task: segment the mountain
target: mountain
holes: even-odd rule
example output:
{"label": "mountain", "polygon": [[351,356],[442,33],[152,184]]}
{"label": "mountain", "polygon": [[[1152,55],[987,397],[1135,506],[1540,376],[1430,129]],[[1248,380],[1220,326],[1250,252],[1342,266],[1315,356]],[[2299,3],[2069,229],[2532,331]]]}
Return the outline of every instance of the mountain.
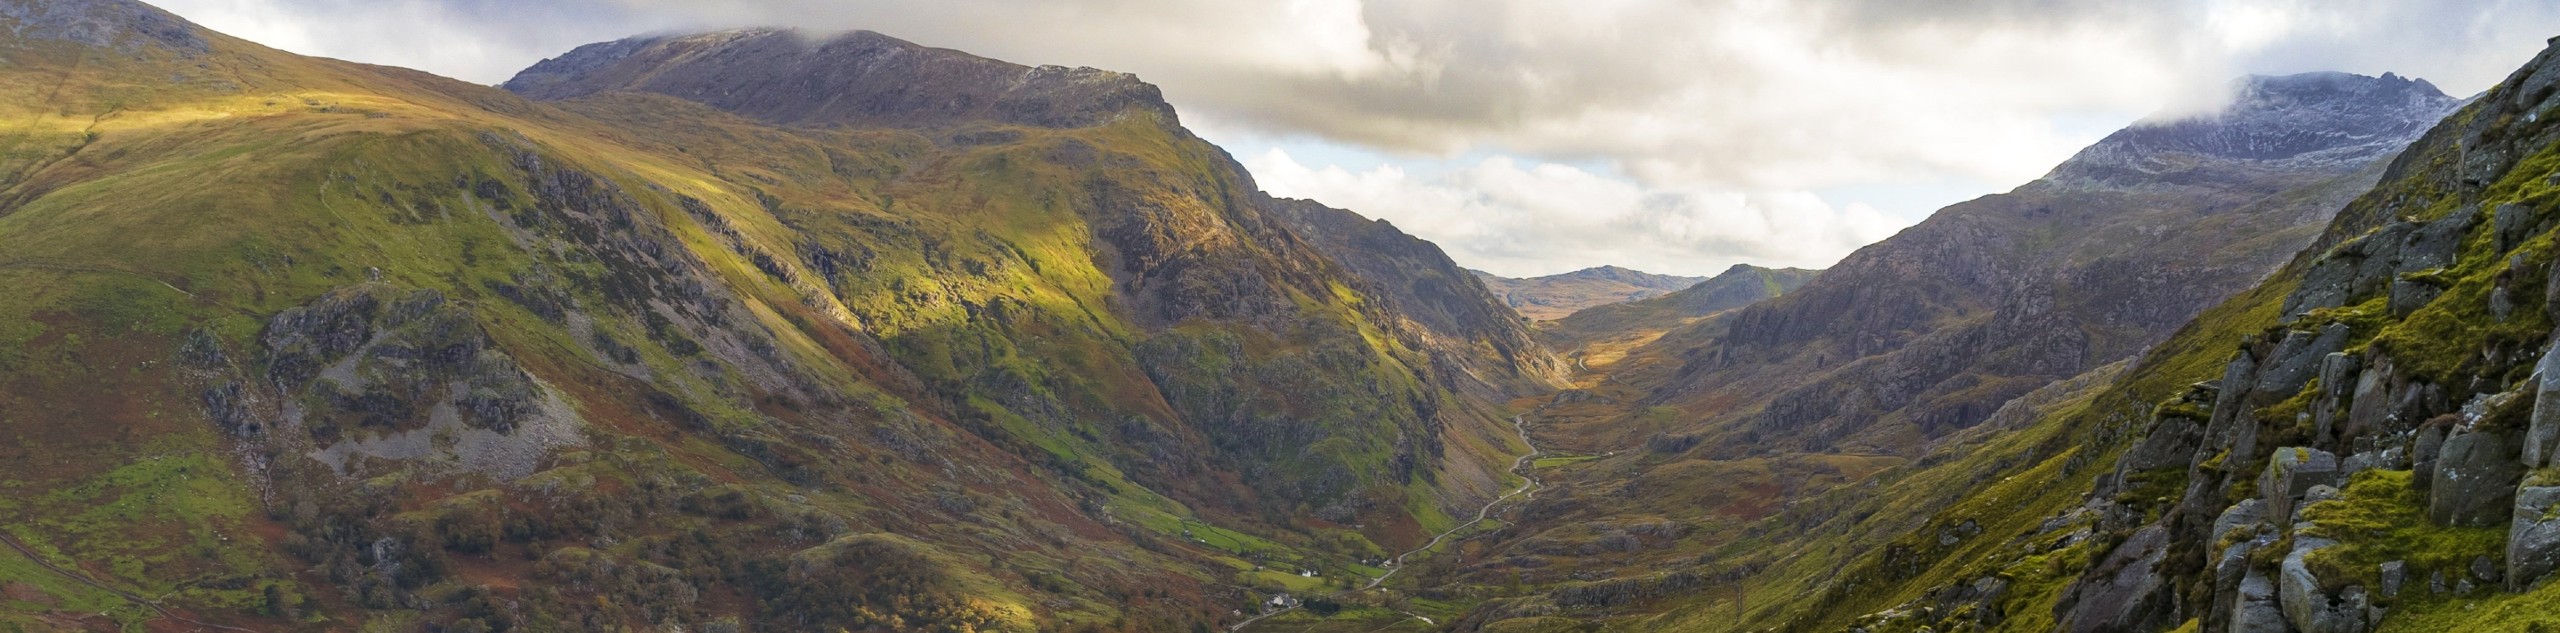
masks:
{"label": "mountain", "polygon": [[1649,334],[1656,335],[1704,317],[1725,313],[1793,292],[1812,281],[1821,271],[1791,268],[1775,269],[1737,264],[1714,277],[1670,293],[1633,301],[1591,307],[1542,325],[1541,332],[1549,337],[1555,349],[1571,350],[1595,342],[1614,339],[1624,341]]}
{"label": "mountain", "polygon": [[[1795,294],[1741,311],[1714,344],[1677,351],[1688,360],[1655,401],[1746,413],[1736,430],[1786,438],[1789,450],[1904,453],[1988,415],[2003,403],[2047,383],[2141,352],[2211,305],[2257,281],[2313,239],[2331,213],[2375,182],[2385,161],[2458,103],[2420,81],[2321,74],[2245,79],[2232,104],[2217,114],[2139,124],[2105,138],[2037,181],[2011,192],[1957,204],[1883,242],[1861,249]],[[1735,390],[1765,388],[1773,375],[1789,386],[1760,402]]]}
{"label": "mountain", "polygon": [[1275,596],[1361,583],[1519,483],[1510,398],[1548,391],[1562,365],[1486,290],[1427,243],[1342,211],[1265,196],[1227,154],[1184,130],[1153,87],[1122,73],[1009,64],[862,32],[822,38],[772,29],[640,38],[584,47],[528,70],[503,91],[398,69],[295,56],[222,35],[128,0],[0,0],[0,111],[13,133],[0,166],[0,407],[0,542],[0,628],[300,630],[1181,630],[1230,625]]}
{"label": "mountain", "polygon": [[1481,279],[1488,288],[1524,317],[1535,320],[1558,319],[1592,307],[1645,299],[1688,288],[1702,282],[1705,278],[1658,275],[1612,266],[1602,266],[1549,276],[1521,279],[1506,278],[1479,271],[1471,271]]}
{"label": "mountain", "polygon": [[2276,272],[2201,314],[2134,360],[2019,401],[1905,468],[1803,501],[1687,571],[1730,583],[1663,602],[1636,630],[2329,631],[2531,631],[2560,626],[2554,605],[2551,452],[2560,427],[2552,372],[2560,370],[2552,332],[2560,299],[2554,261],[2560,133],[2542,115],[2560,107],[2560,46],[2555,46],[2424,133]]}
{"label": "mountain", "polygon": [[[2384,181],[2393,156],[2460,104],[2420,81],[2321,74],[2244,79],[2228,108],[2195,117],[2155,117],[2108,137],[2032,184],[1946,208],[1894,237],[1860,250],[1792,293],[1680,326],[1612,357],[1585,354],[1590,375],[1540,407],[1534,429],[1541,443],[1586,459],[1541,476],[1549,487],[1500,538],[1447,569],[1442,590],[1531,585],[1476,609],[1468,625],[1529,626],[1543,617],[1678,613],[1629,628],[1676,630],[1835,630],[1899,604],[1875,584],[1922,576],[1939,554],[1988,543],[1972,536],[2025,520],[2001,513],[2006,506],[2065,495],[2053,472],[2019,475],[2033,465],[2081,473],[2098,454],[2043,461],[2131,407],[2097,397],[2126,373],[2128,360],[2183,344],[2170,337],[2316,244],[2338,210]],[[2049,599],[2016,585],[1988,600]],[[1952,598],[1966,589],[1929,586]]]}

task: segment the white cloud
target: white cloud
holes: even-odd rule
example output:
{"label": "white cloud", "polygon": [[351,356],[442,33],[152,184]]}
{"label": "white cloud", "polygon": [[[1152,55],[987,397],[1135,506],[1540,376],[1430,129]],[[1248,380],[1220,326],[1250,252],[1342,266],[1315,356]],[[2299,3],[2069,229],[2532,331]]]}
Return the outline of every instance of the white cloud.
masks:
{"label": "white cloud", "polygon": [[1909,223],[1858,203],[1836,208],[1806,191],[1753,193],[1698,187],[1649,187],[1571,166],[1496,155],[1440,174],[1418,175],[1391,163],[1362,171],[1304,165],[1285,150],[1276,148],[1244,160],[1264,188],[1279,196],[1315,199],[1391,221],[1404,230],[1438,243],[1461,263],[1507,276],[1536,276],[1601,262],[1666,273],[1707,275],[1736,263],[1818,268],[1902,228]]}
{"label": "white cloud", "polygon": [[[1667,249],[1692,247],[1699,262],[1756,253],[1773,262],[1821,263],[1840,253],[1841,226],[1862,226],[1855,204],[1813,211],[1792,192],[1979,186],[1984,193],[2032,179],[2113,127],[2159,109],[2204,108],[2236,74],[2330,70],[2425,77],[2458,96],[2485,89],[2560,32],[2560,3],[2547,0],[1941,0],[1272,0],[164,0],[167,8],[220,29],[295,51],[417,67],[480,82],[500,82],[518,68],[581,44],[647,31],[779,24],[820,30],[860,28],[1017,62],[1092,66],[1134,72],[1162,86],[1188,119],[1226,129],[1211,138],[1280,138],[1361,147],[1411,166],[1481,155],[1516,155],[1519,164],[1587,164],[1622,186],[1691,205],[1641,218],[1716,218],[1773,241],[1751,251],[1696,237],[1649,240],[1659,251],[1553,258],[1552,263],[1637,265],[1641,256],[1684,271],[1702,268]],[[1481,201],[1506,183],[1563,186],[1572,179],[1514,165],[1515,177],[1402,176],[1408,186]],[[1470,222],[1381,205],[1429,201],[1380,195],[1374,204],[1338,198],[1359,189],[1310,195],[1406,225]],[[1462,258],[1507,257],[1495,244],[1541,242],[1533,224],[1476,223],[1478,247],[1454,248]],[[1548,210],[1543,219],[1589,226],[1629,226],[1588,211]],[[1772,224],[1808,223],[1803,229],[1757,227],[1737,209],[1757,209]],[[1894,200],[1870,199],[1898,217],[1924,212]],[[1703,223],[1645,225],[1693,236]],[[1426,208],[1452,213],[1482,207],[1443,203]],[[1365,167],[1342,170],[1346,176],[1384,176]],[[1731,201],[1714,192],[1756,192]]]}

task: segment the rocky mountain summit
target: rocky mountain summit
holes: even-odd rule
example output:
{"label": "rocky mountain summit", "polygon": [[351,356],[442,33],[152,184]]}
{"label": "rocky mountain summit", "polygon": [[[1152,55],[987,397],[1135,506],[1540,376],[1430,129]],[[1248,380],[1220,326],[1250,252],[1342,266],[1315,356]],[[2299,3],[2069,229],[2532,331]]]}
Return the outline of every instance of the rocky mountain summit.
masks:
{"label": "rocky mountain summit", "polygon": [[2376,78],[2332,71],[2279,76],[2249,76],[2232,83],[2229,102],[2213,112],[2156,116],[2110,135],[2067,161],[2034,186],[2068,189],[2114,187],[2221,186],[2207,170],[2234,168],[2348,170],[2397,153],[2461,102],[2424,81],[2388,73]]}

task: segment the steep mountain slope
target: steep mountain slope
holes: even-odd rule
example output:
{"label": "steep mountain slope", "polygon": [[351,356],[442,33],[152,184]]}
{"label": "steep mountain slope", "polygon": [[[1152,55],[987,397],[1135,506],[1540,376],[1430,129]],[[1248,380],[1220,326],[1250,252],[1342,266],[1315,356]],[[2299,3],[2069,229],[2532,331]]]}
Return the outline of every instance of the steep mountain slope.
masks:
{"label": "steep mountain slope", "polygon": [[[1650,613],[1702,598],[1699,591],[1747,591],[1755,611],[1771,599],[1740,579],[1859,601],[1874,598],[1855,585],[1824,585],[1863,549],[1890,550],[1928,515],[1980,490],[1988,473],[2014,474],[2078,431],[2036,424],[2052,414],[2107,416],[2123,409],[2091,401],[2126,359],[2151,348],[2205,309],[2260,280],[2317,237],[2331,214],[2381,178],[2388,159],[2456,104],[2421,81],[2325,75],[2246,79],[2234,104],[2210,120],[2148,121],[2101,141],[2035,184],[1947,208],[1927,221],[1853,255],[1793,293],[1671,331],[1617,359],[1591,363],[1593,375],[1538,410],[1540,441],[1597,458],[1543,474],[1551,487],[1498,539],[1490,539],[1446,575],[1456,587],[1498,587],[1515,581],[1535,588],[1478,609],[1481,624],[1555,614]],[[1939,535],[1958,545],[1991,521],[1986,517]],[[1853,607],[1788,600],[1789,606],[1828,616]],[[1909,552],[1886,552],[1879,566],[1926,564]],[[2275,139],[2321,138],[2260,153]]]}
{"label": "steep mountain slope", "polygon": [[2310,240],[2330,213],[2372,184],[2382,163],[2456,104],[2420,80],[2316,74],[2243,80],[2234,103],[2210,118],[2143,123],[2116,133],[2062,164],[2048,177],[2013,191],[1953,206],[1896,236],[1855,253],[1795,294],[1741,311],[1712,345],[1675,351],[1689,361],[1654,400],[1735,422],[1730,431],[1787,440],[1771,446],[1792,450],[1902,453],[1985,417],[2002,403],[2039,386],[2136,353],[2155,343],[2202,309],[2258,280]]}
{"label": "steep mountain slope", "polygon": [[679,626],[692,630],[1177,630],[1228,622],[1274,593],[1358,582],[1385,551],[1413,546],[1517,480],[1502,470],[1521,448],[1498,399],[1545,382],[1558,363],[1434,249],[1335,241],[1264,196],[1224,153],[1186,133],[1149,85],[1105,71],[1026,68],[861,33],[819,42],[772,30],[635,40],[583,48],[510,84],[554,103],[402,70],[298,57],[199,29],[153,8],[119,0],[0,0],[0,285],[0,418],[1,523],[0,624],[33,629],[128,629],[195,620],[252,629],[596,630]]}
{"label": "steep mountain slope", "polygon": [[1559,319],[1589,308],[1655,297],[1688,288],[1706,280],[1705,278],[1659,275],[1612,266],[1602,266],[1549,276],[1520,279],[1507,278],[1480,271],[1473,271],[1490,289],[1524,317],[1535,320]]}
{"label": "steep mountain slope", "polygon": [[1799,506],[1716,558],[1713,565],[1749,583],[1722,596],[1692,595],[1681,609],[1623,627],[1634,630],[2314,631],[2534,631],[2560,626],[2549,577],[2555,560],[2549,439],[2560,435],[2552,378],[2560,366],[2555,350],[2555,209],[2560,209],[2560,131],[2546,121],[2560,106],[2560,46],[2554,47],[2424,135],[2276,274],[2204,313],[2120,374],[2088,377],[2072,396],[2029,405],[1977,441],[1949,443],[1919,466]]}

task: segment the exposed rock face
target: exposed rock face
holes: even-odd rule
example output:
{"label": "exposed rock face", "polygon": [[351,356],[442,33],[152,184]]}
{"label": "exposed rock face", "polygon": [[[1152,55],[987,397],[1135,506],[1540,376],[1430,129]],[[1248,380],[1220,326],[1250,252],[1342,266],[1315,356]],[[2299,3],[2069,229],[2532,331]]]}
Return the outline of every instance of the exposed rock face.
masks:
{"label": "exposed rock face", "polygon": [[448,304],[440,293],[426,290],[402,292],[382,284],[366,284],[334,292],[307,306],[285,310],[270,320],[263,338],[269,359],[268,382],[287,395],[282,409],[283,429],[308,432],[318,459],[345,474],[359,458],[423,461],[506,480],[531,475],[549,450],[582,443],[577,415],[556,395],[541,386],[508,355],[496,348],[467,311]]}
{"label": "exposed rock face", "polygon": [[2503,433],[2482,431],[2453,435],[2446,440],[2435,462],[2435,473],[2430,484],[2428,517],[2438,524],[2469,527],[2491,527],[2506,523],[2515,504],[2516,486],[2525,471],[2518,459],[2517,444]]}
{"label": "exposed rock face", "polygon": [[695,101],[772,123],[805,126],[911,126],[983,121],[1050,127],[1078,127],[1099,124],[1128,113],[1144,112],[1173,122],[1175,114],[1155,87],[1127,74],[1086,68],[1028,67],[918,45],[864,30],[822,38],[788,29],[756,29],[682,36],[644,37],[590,45],[532,66],[503,87],[540,100],[570,99],[611,90],[643,90]]}
{"label": "exposed rock face", "polygon": [[2431,302],[2444,291],[2439,282],[2403,276],[2452,266],[2462,236],[2477,224],[2478,208],[2468,207],[2451,216],[2431,222],[2392,221],[2373,233],[2342,243],[2322,256],[2305,275],[2298,290],[2288,299],[2283,313],[2295,317],[2316,309],[2344,306],[2353,298],[2369,296],[2387,290],[2391,293],[2390,305],[2395,316],[2403,316]]}
{"label": "exposed rock face", "polygon": [[2166,584],[2158,566],[2166,558],[2169,541],[2168,529],[2155,526],[2134,533],[2092,571],[2094,580],[2075,586],[2073,595],[2066,598],[2072,606],[2061,617],[2063,629],[2075,633],[2125,633],[2157,630],[2174,623],[2174,590]]}

